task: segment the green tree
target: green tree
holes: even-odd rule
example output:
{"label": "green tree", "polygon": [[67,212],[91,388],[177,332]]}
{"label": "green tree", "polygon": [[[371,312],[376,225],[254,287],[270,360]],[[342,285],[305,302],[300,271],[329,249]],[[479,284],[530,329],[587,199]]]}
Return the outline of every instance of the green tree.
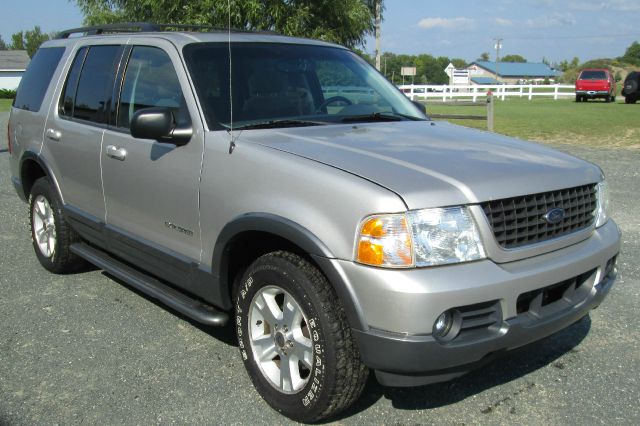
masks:
{"label": "green tree", "polygon": [[505,56],[501,58],[501,62],[511,62],[522,63],[526,63],[527,61],[523,56],[515,54],[511,54],[509,55],[505,55]]}
{"label": "green tree", "polygon": [[20,31],[12,35],[12,43],[10,47],[11,50],[26,50],[28,55],[31,57],[35,54],[40,45],[51,38],[48,34],[42,32],[39,26],[35,26],[32,30]]}
{"label": "green tree", "polygon": [[578,57],[574,57],[569,65],[570,65],[570,68],[575,68],[579,67],[580,61]]}
{"label": "green tree", "polygon": [[29,56],[32,57],[40,46],[40,45],[51,38],[48,34],[42,32],[39,26],[35,26],[32,30],[25,31],[25,47]]}
{"label": "green tree", "polygon": [[[371,33],[374,28],[373,2],[366,0],[230,0],[231,8],[231,28],[262,30],[272,30],[288,35],[307,37],[339,43],[349,47],[362,45],[367,34]],[[85,17],[85,24],[91,25],[120,22],[134,22],[138,21],[177,24],[206,25],[227,28],[229,20],[228,1],[212,0],[75,0]]]}
{"label": "green tree", "polygon": [[463,59],[457,58],[452,58],[450,61],[454,66],[457,69],[464,69],[468,66],[467,62]]}
{"label": "green tree", "polygon": [[490,60],[490,56],[488,52],[483,52],[477,60],[480,61],[488,61]]}
{"label": "green tree", "polygon": [[620,59],[625,62],[635,65],[640,65],[640,43],[634,41],[626,50],[624,55]]}
{"label": "green tree", "polygon": [[7,50],[8,48],[8,47],[4,40],[3,40],[1,36],[0,37],[0,51],[3,50]]}
{"label": "green tree", "polygon": [[20,31],[11,35],[11,42],[10,49],[13,50],[25,50],[24,37],[24,31]]}

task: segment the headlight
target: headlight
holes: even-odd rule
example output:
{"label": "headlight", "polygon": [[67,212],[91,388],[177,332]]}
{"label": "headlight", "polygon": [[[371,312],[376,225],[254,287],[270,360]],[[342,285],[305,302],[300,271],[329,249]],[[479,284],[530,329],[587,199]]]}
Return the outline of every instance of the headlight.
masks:
{"label": "headlight", "polygon": [[609,216],[609,204],[608,185],[604,180],[597,185],[597,200],[596,223],[596,227],[600,227],[605,224],[608,220]]}
{"label": "headlight", "polygon": [[485,258],[485,252],[475,222],[467,209],[463,207],[450,207],[410,211],[405,214],[377,215],[369,217],[362,221],[359,230],[356,253],[356,260],[361,263],[378,266],[395,267],[429,266],[469,261]]}
{"label": "headlight", "polygon": [[416,266],[426,266],[470,261],[480,259],[485,257],[484,249],[475,223],[468,210],[462,207],[452,207],[420,210],[408,212],[409,219],[411,223],[413,234]]}

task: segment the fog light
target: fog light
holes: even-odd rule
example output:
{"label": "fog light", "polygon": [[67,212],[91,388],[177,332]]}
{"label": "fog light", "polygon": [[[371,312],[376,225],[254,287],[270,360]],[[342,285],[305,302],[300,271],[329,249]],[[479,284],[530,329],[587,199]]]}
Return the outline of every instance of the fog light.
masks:
{"label": "fog light", "polygon": [[435,337],[442,338],[448,334],[451,329],[453,322],[453,314],[449,311],[445,311],[437,318],[434,324],[433,329],[433,333]]}

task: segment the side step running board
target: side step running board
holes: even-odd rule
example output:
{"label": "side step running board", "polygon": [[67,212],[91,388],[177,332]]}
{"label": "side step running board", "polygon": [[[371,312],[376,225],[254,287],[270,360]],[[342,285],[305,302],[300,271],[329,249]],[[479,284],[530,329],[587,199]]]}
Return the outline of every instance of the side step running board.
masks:
{"label": "side step running board", "polygon": [[130,285],[140,291],[198,322],[210,326],[224,326],[229,318],[227,313],[219,311],[213,307],[188,296],[150,276],[131,267],[115,259],[108,254],[100,250],[83,243],[77,243],[70,246],[71,251],[91,263]]}

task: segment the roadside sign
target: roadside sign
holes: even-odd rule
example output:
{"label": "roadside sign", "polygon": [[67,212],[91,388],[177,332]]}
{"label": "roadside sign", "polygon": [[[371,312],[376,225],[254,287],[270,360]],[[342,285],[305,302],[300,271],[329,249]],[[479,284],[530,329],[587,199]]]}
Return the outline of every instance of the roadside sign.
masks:
{"label": "roadside sign", "polygon": [[454,69],[455,71],[455,66],[451,63],[449,63],[449,64],[444,70],[446,74],[450,77],[452,76]]}
{"label": "roadside sign", "polygon": [[416,67],[401,67],[401,75],[404,76],[415,76],[416,74]]}

